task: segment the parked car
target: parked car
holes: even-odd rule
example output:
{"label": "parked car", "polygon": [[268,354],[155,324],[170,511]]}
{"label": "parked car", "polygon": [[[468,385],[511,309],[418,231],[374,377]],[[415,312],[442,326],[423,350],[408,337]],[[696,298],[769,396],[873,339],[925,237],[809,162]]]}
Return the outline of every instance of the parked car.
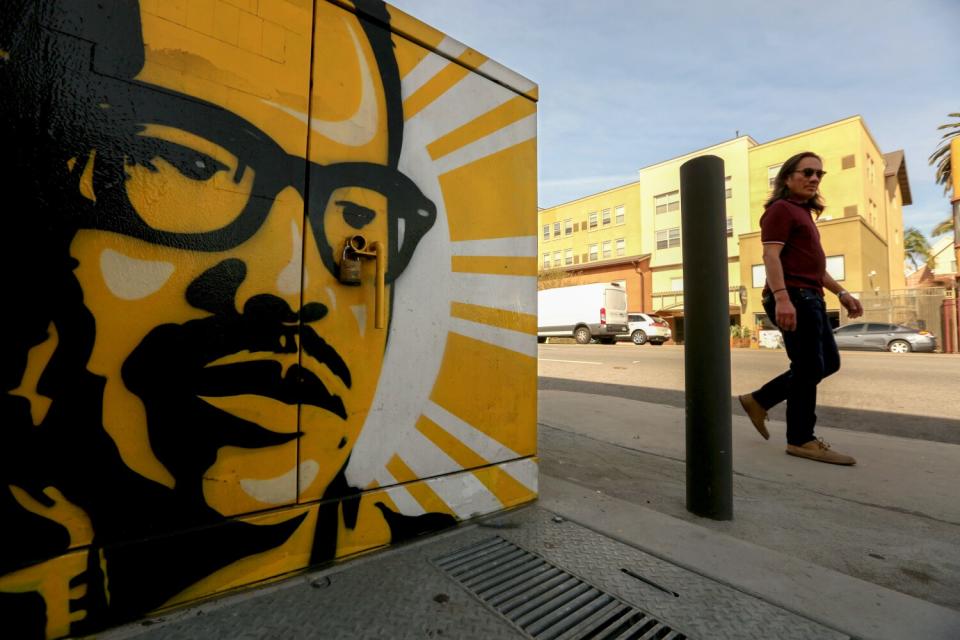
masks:
{"label": "parked car", "polygon": [[668,323],[660,317],[643,313],[630,312],[627,317],[628,323],[628,332],[617,336],[618,341],[630,340],[639,346],[648,342],[653,345],[661,345],[671,338],[672,333]]}
{"label": "parked car", "polygon": [[849,324],[833,329],[838,349],[888,351],[896,353],[907,353],[912,351],[925,352],[933,352],[936,347],[936,339],[934,335],[927,331],[896,324],[870,322]]}

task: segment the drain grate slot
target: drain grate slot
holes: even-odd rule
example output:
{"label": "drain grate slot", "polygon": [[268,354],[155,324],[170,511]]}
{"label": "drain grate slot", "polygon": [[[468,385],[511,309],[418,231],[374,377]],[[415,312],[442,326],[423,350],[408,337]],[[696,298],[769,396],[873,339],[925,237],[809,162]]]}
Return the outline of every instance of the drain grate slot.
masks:
{"label": "drain grate slot", "polygon": [[434,559],[433,563],[529,636],[539,640],[687,640],[688,636],[672,628],[648,613],[630,605],[550,563],[543,558],[497,536]]}

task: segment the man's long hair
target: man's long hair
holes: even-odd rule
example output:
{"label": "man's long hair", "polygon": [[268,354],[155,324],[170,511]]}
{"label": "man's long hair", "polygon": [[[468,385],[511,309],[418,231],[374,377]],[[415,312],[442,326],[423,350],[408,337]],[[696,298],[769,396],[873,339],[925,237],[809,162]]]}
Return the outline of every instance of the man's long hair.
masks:
{"label": "man's long hair", "polygon": [[[820,156],[810,151],[804,151],[789,158],[780,168],[774,182],[773,188],[769,197],[764,204],[764,209],[768,208],[777,200],[790,198],[792,193],[786,184],[787,177],[791,175],[802,160],[811,157],[823,162]],[[826,208],[819,191],[814,196],[801,204],[819,217]]]}

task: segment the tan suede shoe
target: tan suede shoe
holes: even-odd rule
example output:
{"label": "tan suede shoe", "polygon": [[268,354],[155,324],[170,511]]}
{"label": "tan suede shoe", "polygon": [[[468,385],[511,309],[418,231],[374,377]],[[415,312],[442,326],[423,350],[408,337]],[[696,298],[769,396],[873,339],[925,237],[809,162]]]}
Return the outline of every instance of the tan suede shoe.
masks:
{"label": "tan suede shoe", "polygon": [[767,418],[767,412],[756,401],[751,394],[745,394],[738,397],[741,405],[755,427],[763,438],[769,440],[769,433],[764,422]]}
{"label": "tan suede shoe", "polygon": [[828,443],[824,442],[821,437],[808,442],[801,446],[787,445],[786,453],[794,456],[807,458],[813,460],[832,464],[843,465],[855,465],[856,461],[853,457],[833,451]]}

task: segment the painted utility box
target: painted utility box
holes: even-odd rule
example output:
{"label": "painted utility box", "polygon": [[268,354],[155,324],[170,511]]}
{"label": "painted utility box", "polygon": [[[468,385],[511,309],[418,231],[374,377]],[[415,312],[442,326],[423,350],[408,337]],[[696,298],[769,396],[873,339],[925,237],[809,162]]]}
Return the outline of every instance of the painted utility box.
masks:
{"label": "painted utility box", "polygon": [[536,86],[454,40],[379,1],[279,0],[11,0],[0,18],[0,127],[3,133],[5,327],[2,339],[0,442],[0,636],[55,637],[88,633],[169,607],[355,554],[532,500],[536,497]]}

